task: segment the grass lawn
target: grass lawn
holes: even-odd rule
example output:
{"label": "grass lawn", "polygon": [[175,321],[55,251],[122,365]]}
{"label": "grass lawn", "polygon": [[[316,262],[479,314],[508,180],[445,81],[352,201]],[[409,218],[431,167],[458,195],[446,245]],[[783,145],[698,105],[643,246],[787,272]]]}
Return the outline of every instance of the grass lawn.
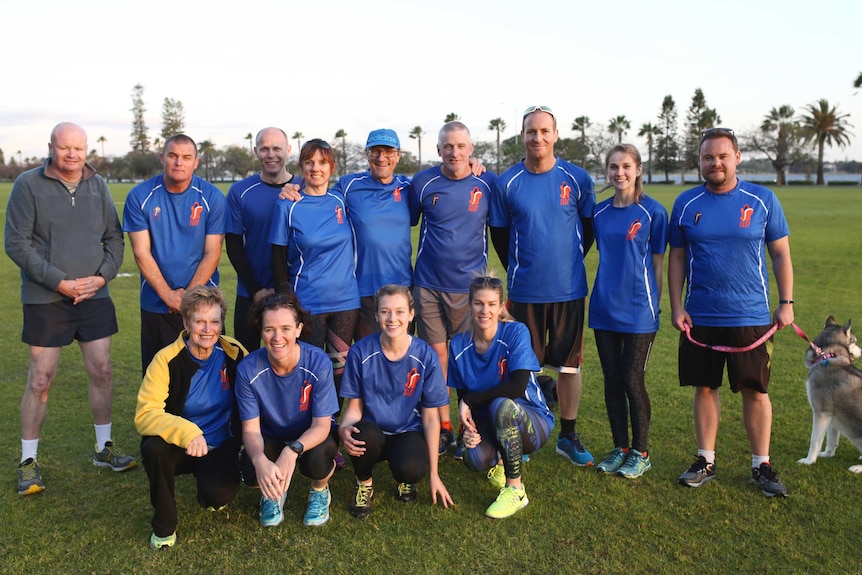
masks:
{"label": "grass lawn", "polygon": [[[653,469],[636,481],[600,476],[591,469],[573,467],[546,445],[525,465],[524,480],[531,502],[517,517],[494,523],[482,513],[496,495],[483,476],[471,473],[449,455],[441,461],[441,475],[457,505],[450,511],[429,505],[427,481],[420,485],[419,504],[400,504],[393,499],[394,485],[384,464],[376,472],[375,513],[363,520],[352,519],[345,508],[352,491],[352,473],[341,471],[332,479],[332,520],[317,530],[301,526],[309,481],[295,474],[281,527],[264,530],[257,521],[258,494],[244,486],[227,513],[208,513],[197,506],[192,478],[178,477],[179,541],[175,548],[155,553],[147,547],[152,513],[143,469],[117,474],[90,464],[94,435],[87,400],[86,377],[76,345],[64,349],[38,451],[47,491],[28,498],[17,496],[13,484],[20,453],[19,403],[27,375],[28,348],[20,342],[21,316],[18,269],[7,257],[0,258],[0,303],[6,327],[0,334],[5,351],[0,374],[0,480],[0,573],[387,573],[513,573],[848,573],[860,571],[856,550],[862,526],[850,502],[862,500],[862,479],[847,472],[860,453],[844,438],[834,459],[820,459],[812,468],[795,463],[807,453],[812,420],[804,389],[806,344],[789,329],[777,334],[770,393],[774,407],[772,460],[792,495],[786,500],[767,500],[750,482],[750,452],[741,419],[740,397],[723,390],[724,408],[718,442],[718,479],[695,491],[677,485],[676,478],[691,462],[696,449],[691,412],[692,391],[678,387],[676,368],[677,333],[668,323],[667,294],[662,305],[665,319],[657,337],[647,374],[653,414],[650,441]],[[789,221],[795,273],[796,322],[813,338],[831,313],[840,321],[862,318],[862,304],[853,296],[862,276],[859,266],[862,188],[791,187],[778,191]],[[125,264],[111,287],[121,326],[113,341],[114,390],[114,440],[137,457],[139,438],[132,423],[139,379],[139,319],[137,270],[127,242]],[[587,329],[584,365],[584,391],[578,426],[585,443],[598,460],[613,448],[603,400],[601,372],[591,332]],[[682,186],[653,186],[646,191],[669,208]],[[236,277],[225,255],[221,262],[222,286],[232,304]],[[113,185],[119,210],[130,186]],[[0,208],[5,209],[11,184],[0,184]],[[598,255],[593,249],[586,260],[590,277],[596,268]]]}

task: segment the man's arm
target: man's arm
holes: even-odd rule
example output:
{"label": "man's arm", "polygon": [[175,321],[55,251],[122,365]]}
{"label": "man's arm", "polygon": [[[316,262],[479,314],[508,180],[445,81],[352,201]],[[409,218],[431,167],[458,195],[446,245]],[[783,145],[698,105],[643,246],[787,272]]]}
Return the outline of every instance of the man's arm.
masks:
{"label": "man's arm", "polygon": [[205,237],[203,256],[195,272],[186,289],[200,285],[204,285],[211,279],[217,268],[221,256],[224,234],[207,234]]}
{"label": "man's arm", "polygon": [[671,318],[673,326],[680,331],[684,330],[683,322],[692,325],[692,319],[682,306],[682,293],[685,277],[685,262],[686,252],[685,248],[670,247],[668,262],[668,289],[671,307]]}
{"label": "man's arm", "polygon": [[225,236],[225,242],[227,254],[230,261],[237,273],[238,277],[249,293],[249,297],[253,297],[262,288],[254,274],[249,260],[244,250],[243,239],[240,234],[227,233]]}
{"label": "man's arm", "polygon": [[[793,286],[794,280],[788,235],[767,244],[767,248],[771,259],[780,301],[793,301]],[[794,320],[794,312],[792,302],[778,305],[774,313],[774,320],[780,329],[790,325]]]}
{"label": "man's arm", "polygon": [[580,219],[583,231],[583,253],[585,257],[587,255],[594,242],[595,237],[591,218],[581,217]]}
{"label": "man's arm", "polygon": [[492,243],[501,263],[504,271],[508,270],[508,249],[510,237],[510,227],[489,227]]}
{"label": "man's arm", "polygon": [[169,286],[151,252],[151,241],[148,229],[140,231],[128,233],[136,263],[143,277],[156,293],[165,303],[171,311],[178,313],[181,299],[184,289],[180,288],[175,290]]}

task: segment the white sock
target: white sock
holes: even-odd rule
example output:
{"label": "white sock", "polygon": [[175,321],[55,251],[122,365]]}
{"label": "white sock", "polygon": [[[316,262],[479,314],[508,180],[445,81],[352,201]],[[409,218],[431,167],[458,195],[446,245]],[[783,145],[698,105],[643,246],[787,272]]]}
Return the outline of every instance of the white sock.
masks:
{"label": "white sock", "polygon": [[760,455],[752,454],[752,468],[758,469],[762,463],[769,463],[770,459],[769,455],[764,455],[766,456]]}
{"label": "white sock", "polygon": [[39,438],[31,440],[21,440],[22,451],[21,462],[23,462],[30,458],[36,459],[37,455]]}
{"label": "white sock", "polygon": [[96,437],[96,451],[102,451],[105,447],[105,443],[111,440],[111,431],[112,423],[98,425],[100,424],[94,424],[95,431]]}
{"label": "white sock", "polygon": [[715,463],[715,450],[706,450],[698,449],[697,455],[705,458],[708,463]]}

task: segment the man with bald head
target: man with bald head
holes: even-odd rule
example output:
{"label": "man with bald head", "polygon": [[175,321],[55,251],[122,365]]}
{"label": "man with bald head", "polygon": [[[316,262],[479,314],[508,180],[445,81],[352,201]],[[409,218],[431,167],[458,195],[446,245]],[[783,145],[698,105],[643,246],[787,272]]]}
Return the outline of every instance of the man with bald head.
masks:
{"label": "man with bald head", "polygon": [[78,340],[89,380],[89,402],[95,425],[96,443],[93,459],[94,465],[122,471],[136,467],[136,461],[121,451],[111,440],[111,422],[113,387],[110,353],[111,336],[118,331],[115,311],[107,285],[116,275],[123,260],[124,241],[115,205],[105,182],[86,161],[87,137],[80,125],[61,122],[51,132],[48,157],[41,166],[23,173],[15,181],[7,207],[5,229],[5,247],[7,255],[20,267],[23,310],[22,341],[29,345],[30,362],[27,382],[20,410],[22,430],[22,456],[18,471],[17,490],[20,495],[35,494],[45,489],[37,459],[39,436],[46,415],[48,394],[56,374],[62,347]]}
{"label": "man with bald head", "polygon": [[291,175],[285,166],[291,150],[286,133],[279,128],[268,127],[259,131],[256,137],[254,150],[262,171],[232,185],[227,198],[229,213],[225,240],[228,256],[237,273],[238,280],[234,313],[234,335],[250,352],[260,348],[260,335],[249,326],[248,315],[252,303],[275,293],[271,265],[271,246],[269,239],[272,217],[279,194],[286,184],[300,185],[302,177]]}

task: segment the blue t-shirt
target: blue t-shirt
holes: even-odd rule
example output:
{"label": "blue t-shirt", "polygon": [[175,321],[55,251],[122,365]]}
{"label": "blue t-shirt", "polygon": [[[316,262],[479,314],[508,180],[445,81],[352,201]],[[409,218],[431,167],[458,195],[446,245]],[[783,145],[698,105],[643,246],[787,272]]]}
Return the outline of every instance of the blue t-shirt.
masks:
{"label": "blue t-shirt", "polygon": [[[164,186],[162,173],[134,187],[127,196],[123,216],[124,232],[149,231],[152,255],[170,289],[186,288],[203,257],[206,235],[223,235],[227,228],[226,198],[220,189],[194,175],[189,187],[183,193],[170,193]],[[155,313],[170,313],[168,307],[141,275],[140,305],[142,309]],[[207,284],[217,286],[220,277],[217,268]]]}
{"label": "blue t-shirt", "polygon": [[[500,322],[494,341],[483,355],[476,352],[472,336],[468,331],[453,337],[450,343],[448,374],[448,386],[473,392],[489,390],[508,380],[510,372],[518,370],[527,370],[531,372],[524,396],[517,399],[541,413],[548,423],[549,427],[553,428],[555,418],[547,403],[534,373],[541,369],[532,348],[530,332],[526,326],[519,322]],[[487,408],[482,413],[474,413],[474,417],[491,418]]]}
{"label": "blue t-shirt", "polygon": [[558,158],[553,169],[541,174],[532,174],[521,161],[498,177],[490,208],[489,226],[510,228],[507,277],[508,295],[512,300],[523,303],[552,303],[570,301],[584,298],[588,291],[584,264],[583,233],[580,218],[591,218],[594,204],[593,183],[588,173],[583,169]]}
{"label": "blue t-shirt", "polygon": [[420,339],[411,336],[411,343],[407,354],[399,361],[390,361],[384,354],[380,344],[380,334],[372,334],[358,341],[350,348],[344,370],[340,393],[343,398],[361,398],[364,404],[362,418],[376,423],[385,434],[396,434],[421,430],[421,408],[436,408],[449,404],[448,392],[437,355],[429,345]]}
{"label": "blue t-shirt", "polygon": [[409,177],[396,174],[390,183],[384,185],[367,172],[343,176],[330,190],[344,195],[348,217],[356,239],[357,261],[357,278],[360,297],[373,296],[380,287],[387,284],[412,286],[412,265],[411,216],[412,212]]}
{"label": "blue t-shirt", "polygon": [[422,215],[413,284],[429,289],[452,293],[468,293],[471,279],[487,274],[487,224],[489,205],[495,178],[494,173],[486,172],[480,176],[471,175],[459,180],[448,179],[442,172],[439,165],[416,174],[413,179],[412,190]]}
{"label": "blue t-shirt", "polygon": [[[232,185],[228,191],[227,200],[229,211],[229,218],[226,232],[243,236],[244,251],[255,277],[262,288],[274,288],[271,263],[271,245],[269,241],[273,214],[282,186],[271,185],[262,180],[258,173]],[[237,278],[237,296],[252,297],[240,278]],[[301,185],[302,179],[294,176],[289,182]]]}
{"label": "blue t-shirt", "polygon": [[766,254],[767,244],[789,235],[789,229],[780,202],[768,188],[738,180],[736,189],[722,194],[711,193],[702,185],[684,192],[675,200],[670,220],[669,236],[671,248],[685,248],[686,292],[683,306],[697,325],[720,327],[764,326],[772,322],[769,304],[769,277]]}
{"label": "blue t-shirt", "polygon": [[183,409],[182,417],[196,424],[201,430],[208,446],[219,447],[231,437],[230,424],[236,405],[235,396],[228,379],[225,353],[221,345],[216,344],[207,360],[201,360],[188,353],[200,366],[193,376]]}
{"label": "blue t-shirt", "polygon": [[642,196],[641,201],[622,208],[613,207],[613,196],[596,205],[592,217],[597,248],[600,254],[599,264],[589,305],[589,328],[628,333],[652,333],[657,331],[659,326],[659,296],[655,276],[663,271],[653,269],[652,254],[662,254],[666,252],[668,222],[666,209],[659,203],[648,196]]}
{"label": "blue t-shirt", "polygon": [[346,215],[343,195],[330,191],[320,197],[303,194],[299,201],[278,200],[273,217],[269,243],[288,247],[287,269],[289,279],[303,307],[313,314],[320,314],[359,309],[359,294],[355,271],[356,264],[353,232]]}
{"label": "blue t-shirt", "polygon": [[273,371],[265,349],[256,350],[241,361],[237,369],[236,395],[239,409],[240,419],[244,421],[259,417],[261,430],[264,436],[287,441],[295,440],[311,427],[313,418],[333,416],[339,409],[332,372],[331,361],[324,351],[307,343],[296,341],[300,348],[300,357],[297,367],[289,374],[280,377]]}

